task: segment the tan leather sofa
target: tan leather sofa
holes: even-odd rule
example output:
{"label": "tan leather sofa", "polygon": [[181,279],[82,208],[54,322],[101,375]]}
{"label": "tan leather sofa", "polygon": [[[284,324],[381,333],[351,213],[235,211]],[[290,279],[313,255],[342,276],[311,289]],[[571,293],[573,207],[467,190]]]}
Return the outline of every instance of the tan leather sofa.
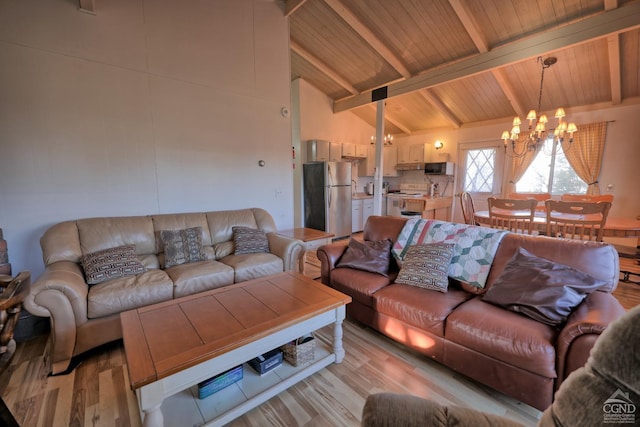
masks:
{"label": "tan leather sofa", "polygon": [[[56,374],[68,370],[72,357],[95,347],[122,338],[119,312],[158,302],[297,268],[304,250],[302,242],[276,234],[275,220],[263,209],[254,208],[240,210],[119,217],[89,218],[63,222],[52,226],[45,232],[40,241],[46,270],[33,284],[24,305],[32,314],[51,318],[51,373]],[[119,278],[88,286],[81,263],[82,256],[101,250],[134,243],[137,257],[147,269],[143,274]],[[164,268],[164,256],[160,238],[160,230],[179,230],[202,226],[201,238],[206,260]],[[270,253],[234,254],[233,226],[242,226],[265,231]]]}
{"label": "tan leather sofa", "polygon": [[[584,365],[596,340],[609,324],[624,314],[624,309],[610,292],[617,286],[619,263],[617,252],[610,244],[596,242],[585,242],[509,233],[500,241],[484,290],[450,282],[446,293],[393,282],[398,274],[398,267],[392,258],[389,277],[352,268],[335,268],[348,246],[338,242],[320,247],[317,252],[321,265],[321,282],[351,296],[353,300],[347,307],[348,316],[433,359],[465,375],[543,411],[552,403],[554,393],[571,372]],[[590,293],[571,313],[565,322],[557,326],[542,323],[532,318],[484,301],[482,296],[496,281],[518,248],[523,248],[537,255],[582,271],[604,282],[596,291]],[[407,218],[371,216],[365,225],[363,236],[365,241],[396,240]],[[546,292],[530,278],[523,277],[541,296]]]}

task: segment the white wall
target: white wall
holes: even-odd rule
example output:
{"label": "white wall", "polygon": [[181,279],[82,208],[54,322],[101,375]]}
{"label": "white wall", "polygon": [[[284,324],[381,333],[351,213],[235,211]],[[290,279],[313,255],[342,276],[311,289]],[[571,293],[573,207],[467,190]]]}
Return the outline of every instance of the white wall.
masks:
{"label": "white wall", "polygon": [[[290,118],[281,116],[281,108],[290,104],[288,24],[276,2],[260,0],[137,0],[97,1],[97,16],[79,12],[77,1],[34,0],[2,2],[0,17],[0,209],[0,226],[3,230],[14,272],[29,269],[36,278],[43,269],[39,239],[48,226],[63,220],[95,216],[113,216],[261,207],[271,212],[279,229],[293,227]],[[266,161],[266,167],[258,167],[258,160]]]}

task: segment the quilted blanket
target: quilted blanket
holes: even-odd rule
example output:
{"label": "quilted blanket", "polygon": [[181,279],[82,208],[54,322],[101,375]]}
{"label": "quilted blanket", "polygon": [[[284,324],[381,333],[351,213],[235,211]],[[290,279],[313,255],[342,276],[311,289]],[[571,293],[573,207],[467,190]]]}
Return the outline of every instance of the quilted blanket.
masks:
{"label": "quilted blanket", "polygon": [[509,232],[485,227],[416,218],[411,218],[405,224],[392,248],[392,253],[401,267],[405,255],[411,245],[426,243],[446,242],[455,244],[454,253],[448,272],[448,277],[466,282],[477,287],[484,288],[492,263],[501,240]]}

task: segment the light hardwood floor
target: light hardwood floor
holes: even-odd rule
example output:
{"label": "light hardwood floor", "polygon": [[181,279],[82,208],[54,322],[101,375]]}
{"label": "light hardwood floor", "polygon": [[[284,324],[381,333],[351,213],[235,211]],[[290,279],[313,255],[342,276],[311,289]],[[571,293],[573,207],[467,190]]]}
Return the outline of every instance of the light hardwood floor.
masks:
{"label": "light hardwood floor", "polygon": [[[232,426],[358,426],[365,399],[371,393],[389,391],[423,396],[446,404],[455,404],[506,416],[527,426],[534,426],[542,413],[528,406],[457,374],[448,368],[402,346],[368,328],[346,321],[344,325],[344,346],[347,354],[342,364],[332,365],[277,396],[231,423]],[[0,395],[21,426],[141,426],[134,394],[129,387],[122,342],[115,342],[94,351],[69,375],[48,377],[46,368],[47,336],[43,336],[24,343],[19,343],[11,363],[0,376]],[[638,304],[638,284],[621,284],[624,290],[618,297],[627,309]],[[311,277],[319,277],[318,264],[311,253],[304,272]],[[323,329],[316,334],[319,339],[329,341],[331,329]]]}

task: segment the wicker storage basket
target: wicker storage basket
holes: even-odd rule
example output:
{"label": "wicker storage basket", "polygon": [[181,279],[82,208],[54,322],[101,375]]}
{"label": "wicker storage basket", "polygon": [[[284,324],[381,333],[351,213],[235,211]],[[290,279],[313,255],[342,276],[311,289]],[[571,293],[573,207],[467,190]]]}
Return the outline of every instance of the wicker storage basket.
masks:
{"label": "wicker storage basket", "polygon": [[307,336],[301,337],[282,346],[283,356],[286,361],[297,367],[303,365],[313,362],[315,355],[315,349],[316,341],[312,334]]}

